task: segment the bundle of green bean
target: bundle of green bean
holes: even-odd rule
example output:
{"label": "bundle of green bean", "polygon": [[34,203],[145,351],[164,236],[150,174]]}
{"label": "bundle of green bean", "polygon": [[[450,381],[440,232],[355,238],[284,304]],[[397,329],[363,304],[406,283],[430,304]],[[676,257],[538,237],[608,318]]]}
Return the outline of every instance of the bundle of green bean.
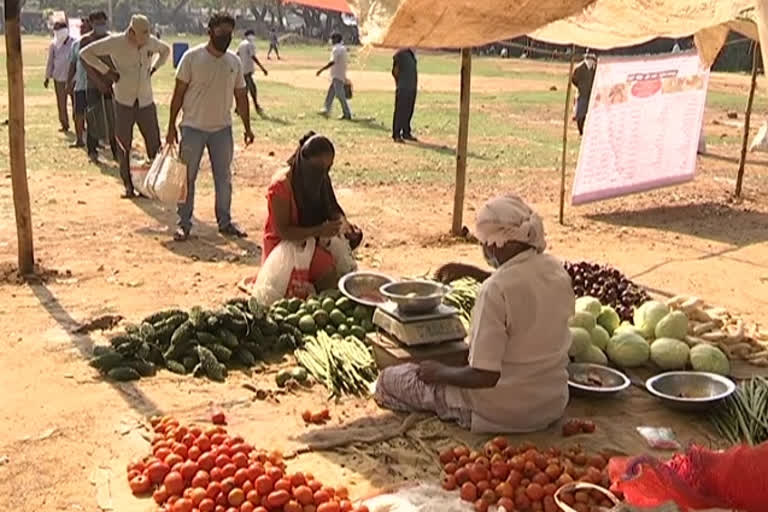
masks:
{"label": "bundle of green bean", "polygon": [[367,394],[372,383],[377,379],[377,367],[368,347],[358,339],[352,336],[336,340],[320,330],[316,337],[310,336],[304,337],[304,348],[297,349],[294,354],[300,366],[304,367],[315,379],[324,384],[333,396],[340,396],[344,394]]}
{"label": "bundle of green bean", "polygon": [[723,438],[733,444],[749,443],[751,445],[757,445],[768,440],[768,379],[761,377],[755,377],[743,382],[737,386],[736,390],[710,417],[711,422]]}
{"label": "bundle of green bean", "polygon": [[452,291],[444,297],[443,302],[458,309],[460,318],[466,329],[469,330],[472,310],[481,285],[478,281],[470,277],[466,277],[452,282],[450,284]]}

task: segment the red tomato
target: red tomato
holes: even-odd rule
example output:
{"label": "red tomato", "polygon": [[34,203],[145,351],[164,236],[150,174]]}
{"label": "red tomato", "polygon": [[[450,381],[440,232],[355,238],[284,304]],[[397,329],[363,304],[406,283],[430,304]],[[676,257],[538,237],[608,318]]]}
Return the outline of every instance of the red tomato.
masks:
{"label": "red tomato", "polygon": [[369,512],[369,508],[365,505],[360,505],[356,508],[355,512]]}
{"label": "red tomato", "polygon": [[462,485],[470,479],[469,470],[465,468],[459,468],[453,475],[455,478],[458,485]]}
{"label": "red tomato", "polygon": [[242,503],[240,507],[239,512],[253,512],[255,508],[254,504],[248,501],[246,501]]}
{"label": "red tomato", "polygon": [[313,493],[310,487],[305,485],[301,485],[293,489],[293,495],[296,500],[302,505],[308,505],[313,504]]}
{"label": "red tomato", "polygon": [[188,499],[182,498],[175,502],[172,509],[172,512],[191,512],[193,508],[192,502]]}
{"label": "red tomato", "polygon": [[339,502],[340,510],[342,512],[352,512],[353,508],[351,503],[349,500],[343,499]]}
{"label": "red tomato", "polygon": [[221,411],[215,411],[211,416],[211,420],[214,425],[225,425],[226,423],[226,419],[225,414]]}
{"label": "red tomato", "polygon": [[234,476],[237,470],[237,468],[234,464],[230,463],[227,463],[222,469],[222,473],[225,478],[228,477]]}
{"label": "red tomato", "polygon": [[241,488],[246,495],[247,495],[249,491],[254,490],[254,485],[251,481],[247,480],[242,484]]}
{"label": "red tomato", "polygon": [[202,453],[200,449],[196,446],[192,445],[194,446],[189,447],[187,456],[189,460],[196,461],[198,460]]}
{"label": "red tomato", "polygon": [[184,462],[182,466],[181,474],[185,481],[189,482],[195,475],[198,472],[199,468],[198,464],[193,461],[189,460]]}
{"label": "red tomato", "polygon": [[244,468],[248,466],[248,458],[246,454],[242,452],[236,452],[232,457],[232,461],[237,468]]}
{"label": "red tomato", "polygon": [[279,480],[274,484],[274,490],[284,490],[290,492],[293,486],[290,480],[286,478],[283,478]]}
{"label": "red tomato", "polygon": [[163,445],[162,447],[158,447],[154,450],[154,454],[158,459],[163,460],[169,455],[170,455],[171,451],[167,446]]}
{"label": "red tomato", "polygon": [[290,499],[290,495],[287,491],[283,490],[274,491],[268,495],[267,500],[268,505],[272,508],[276,508],[284,506]]}
{"label": "red tomato", "polygon": [[328,492],[324,490],[320,490],[315,492],[313,496],[314,504],[319,506],[319,505],[329,501],[330,500],[330,496]]}
{"label": "red tomato", "polygon": [[312,490],[314,494],[314,492],[316,492],[322,488],[322,484],[320,482],[313,479],[308,479],[307,484]]}
{"label": "red tomato", "polygon": [[127,478],[129,482],[134,479],[138,476],[142,474],[141,472],[135,469],[131,469],[133,470],[129,470],[127,474]]}
{"label": "red tomato", "polygon": [[236,470],[234,474],[235,484],[240,487],[248,480],[248,473],[245,468],[241,468]]}
{"label": "red tomato", "polygon": [[208,498],[206,498],[202,500],[198,506],[199,511],[202,512],[213,512],[215,508],[215,503],[212,499]]}
{"label": "red tomato", "polygon": [[208,484],[206,493],[208,498],[214,500],[220,495],[222,491],[222,487],[220,483],[216,481],[213,481]]}
{"label": "red tomato", "polygon": [[457,481],[454,475],[446,475],[443,479],[442,487],[446,490],[451,491],[455,490],[457,487]]}
{"label": "red tomato", "polygon": [[283,477],[283,472],[280,468],[276,467],[272,467],[268,469],[266,473],[273,482],[275,482]]}
{"label": "red tomato", "polygon": [[264,496],[271,492],[273,488],[273,483],[271,479],[266,475],[262,475],[256,479],[255,484],[256,489],[260,495]]}
{"label": "red tomato", "polygon": [[513,500],[509,497],[503,497],[499,499],[497,505],[500,511],[502,507],[506,512],[515,512],[515,505]]}
{"label": "red tomato", "polygon": [[170,466],[164,462],[155,462],[147,468],[147,475],[150,480],[153,484],[160,484],[168,473],[170,472]]}
{"label": "red tomato", "polygon": [[235,488],[236,486],[235,487],[234,477],[228,477],[224,479],[223,479],[221,483],[222,483],[222,487],[223,493],[228,494],[231,490]]}
{"label": "red tomato", "polygon": [[210,471],[210,476],[212,480],[221,482],[220,481],[224,478],[223,476],[221,468],[217,467],[213,467]]}
{"label": "red tomato", "polygon": [[182,437],[181,442],[183,444],[188,448],[192,446],[195,440],[195,438],[191,433],[187,433]]}
{"label": "red tomato", "polygon": [[260,501],[260,497],[258,492],[254,489],[246,493],[246,500],[257,506]]}
{"label": "red tomato", "polygon": [[228,493],[228,503],[233,506],[237,507],[241,505],[245,500],[245,495],[242,490],[243,489],[235,488]]}
{"label": "red tomato", "polygon": [[475,502],[477,499],[477,487],[471,482],[465,482],[462,486],[460,492],[461,499],[465,501],[471,502]]}
{"label": "red tomato", "polygon": [[340,507],[338,502],[334,501],[330,501],[321,504],[317,508],[317,512],[340,512]]}
{"label": "red tomato", "polygon": [[481,499],[480,499],[475,502],[474,507],[476,512],[487,512],[489,506],[487,502]]}
{"label": "red tomato", "polygon": [[176,464],[181,463],[185,460],[182,457],[175,453],[170,453],[164,460],[164,461],[169,467],[173,468]]}
{"label": "red tomato", "polygon": [[222,468],[228,464],[231,464],[231,459],[228,455],[224,454],[221,454],[217,456],[215,460],[216,466]]}
{"label": "red tomato", "polygon": [[209,474],[205,471],[199,470],[194,476],[191,481],[191,485],[194,487],[198,487],[207,488],[210,482]]}
{"label": "red tomato", "polygon": [[305,485],[307,480],[304,474],[300,472],[298,472],[290,476],[290,480],[293,487],[299,487],[297,486]]}
{"label": "red tomato", "polygon": [[196,446],[203,452],[210,450],[212,444],[210,439],[206,434],[202,434],[194,441],[194,445]]}
{"label": "red tomato", "polygon": [[254,481],[260,476],[264,474],[264,470],[263,466],[259,463],[253,463],[247,468],[249,480]]}
{"label": "red tomato", "polygon": [[215,445],[219,445],[223,444],[226,439],[225,435],[217,431],[213,431],[213,433],[209,436],[212,444]]}
{"label": "red tomato", "polygon": [[192,490],[190,498],[194,506],[198,506],[207,497],[205,488],[198,487]]}
{"label": "red tomato", "polygon": [[154,491],[153,496],[154,499],[157,504],[163,504],[168,498],[168,493],[164,485],[161,485]]}
{"label": "red tomato", "polygon": [[180,473],[172,471],[173,472],[168,473],[164,479],[164,485],[170,495],[181,495],[184,489],[184,480]]}
{"label": "red tomato", "polygon": [[187,459],[188,449],[184,444],[178,442],[174,444],[172,448],[172,452],[178,455],[183,459]]}
{"label": "red tomato", "polygon": [[211,471],[215,466],[215,459],[211,453],[204,453],[196,460],[200,468],[206,471]]}
{"label": "red tomato", "polygon": [[283,508],[283,512],[303,512],[303,506],[298,503],[292,500],[285,504]]}

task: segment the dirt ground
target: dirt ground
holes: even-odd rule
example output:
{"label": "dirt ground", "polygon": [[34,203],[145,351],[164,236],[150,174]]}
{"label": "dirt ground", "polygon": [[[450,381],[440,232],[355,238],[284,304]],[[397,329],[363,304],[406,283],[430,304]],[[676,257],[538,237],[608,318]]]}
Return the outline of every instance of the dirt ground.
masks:
{"label": "dirt ground", "polygon": [[[171,241],[175,213],[150,201],[118,201],[115,178],[69,168],[63,155],[59,172],[30,175],[37,262],[47,271],[39,282],[21,285],[14,277],[16,246],[9,172],[0,174],[0,369],[0,494],[5,510],[92,511],[109,504],[116,511],[153,510],[151,502],[133,500],[124,481],[124,464],[148,450],[137,423],[146,415],[162,411],[189,419],[205,418],[211,403],[226,409],[234,428],[264,446],[291,450],[296,444],[286,438],[305,431],[298,413],[324,397],[321,390],[254,401],[254,393],[240,386],[247,380],[262,388],[272,388],[272,374],[237,377],[221,385],[167,374],[133,384],[107,384],[84,362],[93,344],[104,341],[103,334],[79,335],[72,331],[82,321],[102,314],[118,314],[133,320],[162,307],[214,304],[236,295],[236,281],[255,272],[260,260],[260,234],[265,218],[265,187],[280,162],[252,147],[238,150],[233,212],[236,220],[249,230],[251,239],[227,241],[216,233],[211,186],[198,187],[195,238],[184,245]],[[566,206],[564,227],[557,223],[559,174],[550,168],[531,173],[501,190],[469,180],[465,205],[465,223],[471,226],[475,210],[491,195],[510,190],[522,195],[545,217],[550,252],[569,260],[585,259],[613,264],[657,294],[693,293],[755,321],[768,322],[768,158],[756,156],[747,167],[744,200],[732,200],[738,146],[718,146],[718,154],[700,158],[697,180],[686,185],[578,208]],[[394,276],[421,275],[450,260],[482,263],[480,248],[447,237],[454,193],[451,187],[393,185],[339,190],[338,196],[352,221],[361,226],[367,239],[360,253],[361,267],[381,270]],[[328,482],[344,479],[363,494],[430,460],[424,455],[382,474],[370,470],[376,461],[322,454],[299,457],[297,467],[319,468]],[[382,414],[372,403],[349,400],[332,408],[335,423]],[[708,119],[707,131],[724,131],[720,112]],[[516,88],[514,79],[498,86]],[[733,87],[740,90],[746,84],[738,79]]]}

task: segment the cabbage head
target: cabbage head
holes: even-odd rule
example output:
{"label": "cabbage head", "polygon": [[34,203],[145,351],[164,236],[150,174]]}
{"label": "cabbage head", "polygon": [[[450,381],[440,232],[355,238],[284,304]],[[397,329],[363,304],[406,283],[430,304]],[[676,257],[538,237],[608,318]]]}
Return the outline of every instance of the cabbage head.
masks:
{"label": "cabbage head", "polygon": [[730,364],[728,359],[724,353],[718,348],[714,346],[706,344],[699,344],[690,349],[690,360],[692,368],[696,371],[714,373],[727,376],[730,372]]}
{"label": "cabbage head", "polygon": [[588,331],[580,327],[570,327],[571,337],[571,345],[568,353],[570,357],[575,357],[580,354],[585,352],[591,345],[591,337]]}
{"label": "cabbage head", "polygon": [[584,296],[576,299],[575,304],[575,312],[585,312],[590,313],[593,317],[597,318],[601,311],[602,306],[598,299],[590,296]]}
{"label": "cabbage head", "polygon": [[672,338],[680,340],[684,339],[688,332],[688,319],[684,312],[678,311],[672,311],[661,319],[656,325],[655,330],[655,338]]}
{"label": "cabbage head", "polygon": [[657,366],[663,370],[683,370],[687,366],[690,350],[687,344],[677,339],[662,337],[664,338],[658,338],[651,344],[650,351],[651,359]]}
{"label": "cabbage head", "polygon": [[610,306],[603,306],[599,315],[597,318],[597,324],[602,326],[611,336],[619,326],[621,321],[617,312]]}
{"label": "cabbage head", "polygon": [[634,325],[641,330],[644,338],[652,338],[655,333],[655,328],[659,321],[669,313],[668,307],[660,302],[651,300],[646,302],[634,311],[633,321]]}
{"label": "cabbage head", "polygon": [[577,355],[574,359],[575,362],[584,363],[590,363],[597,364],[605,366],[608,364],[608,360],[606,356],[603,351],[594,345],[590,345],[584,353]]}
{"label": "cabbage head", "polygon": [[628,332],[622,332],[612,337],[607,346],[607,354],[610,360],[617,365],[624,368],[630,368],[644,365],[649,360],[650,354],[650,348],[647,342],[640,336],[636,334]]}
{"label": "cabbage head", "polygon": [[625,333],[630,332],[628,333],[636,334],[642,337],[644,336],[641,330],[630,323],[625,321],[621,323],[621,325],[616,329],[612,335],[614,336],[618,334]]}
{"label": "cabbage head", "polygon": [[605,350],[607,346],[610,336],[608,332],[601,326],[597,325],[591,332],[591,338],[592,344],[601,350]]}
{"label": "cabbage head", "polygon": [[595,317],[589,313],[585,312],[576,312],[573,317],[572,316],[568,323],[570,327],[579,327],[584,329],[589,332],[590,332],[595,328],[596,324]]}

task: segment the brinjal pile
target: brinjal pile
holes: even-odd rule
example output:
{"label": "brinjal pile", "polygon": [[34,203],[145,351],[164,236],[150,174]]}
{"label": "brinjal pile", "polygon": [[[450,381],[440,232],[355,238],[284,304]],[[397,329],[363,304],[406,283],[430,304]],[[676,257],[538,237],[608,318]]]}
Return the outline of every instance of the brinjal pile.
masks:
{"label": "brinjal pile", "polygon": [[616,311],[622,320],[631,321],[633,317],[634,309],[650,299],[646,291],[631,281],[618,269],[584,261],[574,263],[568,261],[564,265],[572,280],[574,292],[577,297],[590,296],[597,298],[604,305],[611,305]]}

